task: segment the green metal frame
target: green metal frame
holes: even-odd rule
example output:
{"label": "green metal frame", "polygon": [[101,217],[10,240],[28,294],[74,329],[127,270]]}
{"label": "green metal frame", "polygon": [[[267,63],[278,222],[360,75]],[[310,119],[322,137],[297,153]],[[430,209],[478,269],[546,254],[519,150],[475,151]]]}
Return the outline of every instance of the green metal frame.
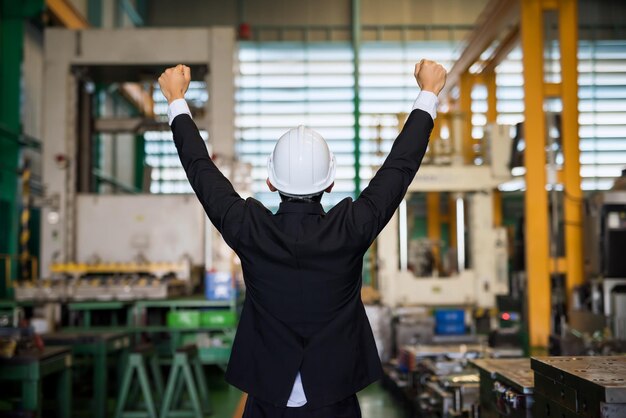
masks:
{"label": "green metal frame", "polygon": [[[92,311],[108,311],[112,314],[111,319],[112,327],[117,327],[117,312],[121,310],[126,310],[126,326],[130,325],[132,320],[132,302],[116,301],[88,301],[84,302],[74,302],[66,304],[69,312],[82,312],[83,314],[81,329],[94,329],[91,325],[91,316]],[[106,327],[106,328],[111,329],[111,327]]]}
{"label": "green metal frame", "polygon": [[89,24],[95,27],[102,27],[102,0],[88,0],[87,17]]}
{"label": "green metal frame", "polygon": [[[158,418],[157,408],[153,393],[160,397],[162,393],[162,379],[154,351],[152,350],[145,352],[131,353],[128,358],[128,362],[125,368],[125,373],[121,385],[116,407],[115,418]],[[128,401],[132,398],[131,393],[139,389],[143,396],[143,410],[138,410],[130,411],[125,409]],[[159,393],[159,385],[157,382],[155,389],[150,383],[146,363],[150,366],[154,381],[161,382],[161,390]],[[135,386],[131,386],[135,374],[137,375],[139,387]]]}
{"label": "green metal frame", "polygon": [[[209,397],[209,391],[199,358],[196,350],[191,350],[191,353],[183,352],[176,352],[175,354],[165,390],[160,413],[160,418],[185,417],[200,417],[211,413],[211,407]],[[188,409],[184,409],[172,410],[178,405],[182,403],[185,392],[188,396],[191,404]]]}
{"label": "green metal frame", "polygon": [[[43,11],[43,0],[25,0],[21,1],[7,0],[0,0],[0,93],[0,124],[3,128],[0,132],[0,202],[4,202],[7,211],[0,218],[0,252],[15,258],[18,250],[18,189],[19,169],[18,165],[21,141],[20,99],[21,91],[21,65],[23,56],[24,34],[24,19],[38,15]],[[17,273],[17,263],[11,263],[10,277],[6,278],[4,268],[0,269],[0,297],[12,296],[10,286],[7,289],[8,280],[15,278]]]}
{"label": "green metal frame", "polygon": [[143,134],[135,135],[135,147],[134,152],[135,158],[134,165],[134,186],[139,192],[143,192],[144,175],[145,155],[145,139]]}
{"label": "green metal frame", "polygon": [[[125,363],[130,345],[130,336],[126,333],[104,333],[102,334],[94,334],[90,340],[83,338],[73,338],[69,336],[65,338],[61,335],[44,337],[45,344],[48,346],[71,346],[73,355],[78,356],[85,356],[91,358],[93,366],[93,391],[92,416],[98,418],[104,418],[108,416],[107,401],[108,385],[108,359],[111,354],[117,353],[122,360],[118,363]],[[118,366],[118,375],[123,374],[123,369]],[[85,334],[79,337],[88,336]]]}
{"label": "green metal frame", "polygon": [[17,382],[21,385],[22,397],[22,408],[28,411],[35,411],[38,418],[42,417],[42,379],[48,376],[57,375],[56,390],[57,412],[61,418],[71,418],[71,380],[72,374],[71,370],[72,358],[71,352],[65,348],[46,348],[43,353],[39,355],[39,359],[30,359],[26,361],[21,361],[17,358],[3,361],[0,365],[0,380]]}

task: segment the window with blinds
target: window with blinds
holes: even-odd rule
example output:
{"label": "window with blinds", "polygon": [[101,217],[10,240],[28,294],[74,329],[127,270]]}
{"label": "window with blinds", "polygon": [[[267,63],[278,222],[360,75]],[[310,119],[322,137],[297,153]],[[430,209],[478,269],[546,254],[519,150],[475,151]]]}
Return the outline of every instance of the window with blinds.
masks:
{"label": "window with blinds", "polygon": [[[194,193],[182,168],[170,130],[163,131],[149,131],[144,134],[145,144],[145,161],[151,168],[151,174],[150,193]],[[206,83],[193,81],[190,85],[186,98],[191,108],[203,108],[208,98]],[[167,102],[156,84],[153,96],[155,114],[159,120],[167,121]],[[200,133],[203,139],[207,141],[208,133],[204,129]]]}
{"label": "window with blinds", "polygon": [[415,63],[424,57],[439,62],[449,69],[458,53],[458,41],[424,41],[405,43],[375,42],[363,43],[360,56],[360,94],[361,178],[361,188],[366,187],[369,181],[386,157],[398,132],[399,123],[398,118],[411,112],[413,103],[419,92],[413,73]]}
{"label": "window with blinds", "polygon": [[[582,190],[605,190],[611,187],[615,178],[621,176],[621,170],[626,169],[626,41],[580,41],[579,46],[579,125]],[[512,125],[523,121],[523,82],[522,53],[520,49],[513,50],[507,60],[497,67],[497,95],[498,123]],[[484,113],[486,109],[486,92],[484,88],[477,88],[474,92],[474,96],[477,100],[474,104],[474,111]],[[561,105],[558,100],[548,104],[550,111],[561,112]],[[558,46],[556,44],[547,60],[558,62]],[[484,117],[473,118],[474,125],[479,128],[485,124]],[[524,186],[522,180],[510,183],[511,189],[518,189]]]}
{"label": "window with blinds", "polygon": [[354,189],[354,98],[353,53],[349,43],[329,43],[324,44],[279,42],[275,43],[239,43],[239,74],[236,80],[236,126],[237,152],[240,159],[252,165],[253,191],[256,197],[271,207],[278,207],[279,195],[270,192],[265,184],[267,176],[267,158],[278,138],[289,129],[302,124],[318,131],[327,141],[337,160],[336,182],[332,193],[324,198],[324,204],[331,206],[347,196],[352,196]]}
{"label": "window with blinds", "polygon": [[[327,140],[338,161],[337,178],[334,191],[323,200],[330,207],[343,198],[354,194],[354,70],[351,44],[341,42],[310,43],[272,42],[240,42],[239,47],[239,67],[236,79],[236,143],[239,159],[252,165],[253,191],[256,197],[271,207],[277,207],[279,197],[265,188],[267,158],[276,140],[290,128],[303,124],[319,131]],[[607,189],[626,166],[626,41],[581,41],[579,51],[580,138],[582,187],[586,190]],[[418,90],[412,75],[412,68],[416,60],[427,57],[438,60],[450,68],[460,49],[457,41],[424,41],[420,42],[369,42],[361,45],[360,86],[361,188],[365,187],[373,174],[386,156],[397,133],[397,114],[410,111]],[[151,192],[156,193],[186,193],[191,191],[179,161],[169,132],[147,132],[146,137],[146,161],[153,168]],[[497,69],[498,123],[512,125],[523,120],[523,82],[521,51],[517,48]],[[481,139],[486,121],[486,90],[478,85],[473,91],[473,136]],[[200,107],[208,99],[204,83],[194,83],[190,92],[192,101]],[[157,114],[165,115],[167,106],[159,92],[155,94]],[[524,186],[521,179],[508,185],[508,190],[520,189]],[[560,111],[558,103],[551,105],[550,110]]]}

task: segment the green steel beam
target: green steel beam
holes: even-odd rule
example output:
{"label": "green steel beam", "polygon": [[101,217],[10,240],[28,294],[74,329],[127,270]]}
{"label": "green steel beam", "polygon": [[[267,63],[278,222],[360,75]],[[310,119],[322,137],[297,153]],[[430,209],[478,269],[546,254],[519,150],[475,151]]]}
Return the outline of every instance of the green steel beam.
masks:
{"label": "green steel beam", "polygon": [[355,121],[354,126],[354,143],[355,175],[354,179],[355,191],[355,198],[357,198],[361,192],[360,179],[360,120],[360,84],[359,80],[360,70],[360,57],[361,35],[361,0],[352,0],[352,39],[353,55],[354,77],[354,117]]}
{"label": "green steel beam", "polygon": [[145,149],[145,139],[143,134],[138,134],[140,135],[135,135],[135,146],[134,179],[134,185],[137,190],[143,191],[144,173]]}
{"label": "green steel beam", "polygon": [[120,0],[119,5],[120,9],[123,10],[134,26],[144,26],[144,22],[142,17],[129,0]]}
{"label": "green steel beam", "polygon": [[102,0],[89,0],[88,2],[87,19],[90,25],[94,27],[102,27],[102,10],[103,6],[102,4]]}
{"label": "green steel beam", "polygon": [[6,277],[4,265],[0,265],[0,297],[11,297],[10,290],[7,286],[8,280],[16,277],[17,269],[16,257],[18,249],[18,226],[19,222],[18,211],[19,156],[21,145],[20,97],[21,91],[21,66],[23,57],[24,19],[39,15],[43,10],[43,0],[0,0],[0,124],[3,128],[0,132],[0,168],[0,213],[0,253],[13,258],[12,268],[9,272],[10,278]]}
{"label": "green steel beam", "polygon": [[[102,138],[100,133],[95,133],[93,137],[94,143],[92,147],[92,162],[93,160],[92,168],[99,171],[102,170],[101,159],[101,150]],[[93,107],[94,118],[101,118],[101,113],[102,99],[104,88],[102,84],[96,82],[95,91],[93,97],[94,102]],[[93,193],[100,194],[100,183],[98,177],[92,174],[91,181],[91,189]]]}
{"label": "green steel beam", "polygon": [[93,174],[98,180],[101,183],[109,184],[117,189],[130,194],[140,193],[142,191],[132,185],[127,184],[120,180],[107,174],[100,171],[101,170],[94,169]]}
{"label": "green steel beam", "polygon": [[41,141],[38,139],[28,135],[24,134],[20,134],[11,130],[2,123],[0,123],[0,141],[9,141],[24,146],[39,150],[41,149]]}

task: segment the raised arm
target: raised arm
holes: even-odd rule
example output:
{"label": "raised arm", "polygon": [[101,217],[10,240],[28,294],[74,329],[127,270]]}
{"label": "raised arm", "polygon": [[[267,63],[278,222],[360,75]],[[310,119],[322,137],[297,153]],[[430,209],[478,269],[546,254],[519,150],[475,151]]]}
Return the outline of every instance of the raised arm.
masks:
{"label": "raised arm", "polygon": [[404,197],[409,185],[415,177],[427,148],[436,115],[437,96],[445,84],[446,72],[442,66],[432,61],[422,60],[415,67],[414,75],[421,90],[410,114],[402,130],[396,139],[388,156],[367,187],[360,195],[353,205],[357,226],[369,242],[373,241],[378,234],[388,222]]}
{"label": "raised arm", "polygon": [[231,247],[235,247],[243,216],[245,202],[237,193],[228,179],[220,172],[211,159],[204,142],[192,118],[184,97],[190,82],[190,67],[179,65],[164,72],[158,80],[163,93],[168,101],[168,116],[179,157],[191,185],[209,218]]}

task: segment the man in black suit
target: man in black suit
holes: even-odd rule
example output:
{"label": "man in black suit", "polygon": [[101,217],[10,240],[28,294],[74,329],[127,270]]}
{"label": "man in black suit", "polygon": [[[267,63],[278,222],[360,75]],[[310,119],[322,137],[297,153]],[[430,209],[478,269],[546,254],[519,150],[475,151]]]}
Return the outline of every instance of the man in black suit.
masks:
{"label": "man in black suit", "polygon": [[249,394],[243,417],[290,417],[349,418],[361,416],[356,393],[381,377],[382,370],[372,333],[360,296],[363,255],[398,207],[417,171],[426,150],[436,114],[437,96],[445,84],[446,70],[436,62],[421,60],[415,67],[414,75],[421,89],[412,111],[384,163],[357,199],[346,198],[326,213],[320,203],[323,193],[332,191],[335,171],[334,157],[320,134],[305,127],[294,128],[280,138],[268,161],[268,188],[280,193],[282,202],[275,215],[254,198],[242,199],[212,162],[184,99],[190,80],[190,69],[182,65],[166,70],[158,80],[169,105],[168,114],[176,147],[190,183],[209,218],[241,260],[246,290],[246,296],[226,375],[226,381]]}

